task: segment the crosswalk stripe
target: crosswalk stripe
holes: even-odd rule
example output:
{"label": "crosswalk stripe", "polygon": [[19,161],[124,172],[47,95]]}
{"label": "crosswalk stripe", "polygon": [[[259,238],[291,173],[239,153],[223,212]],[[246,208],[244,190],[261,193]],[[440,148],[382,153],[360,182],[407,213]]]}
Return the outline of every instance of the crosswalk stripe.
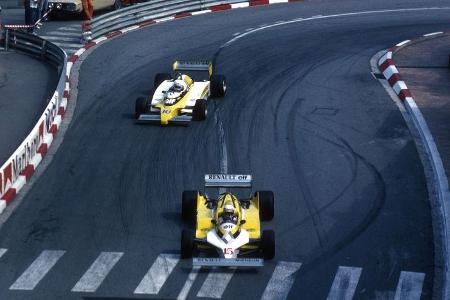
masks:
{"label": "crosswalk stripe", "polygon": [[138,294],[157,294],[162,287],[169,276],[179,261],[179,255],[171,254],[160,254],[140,283],[133,293]]}
{"label": "crosswalk stripe", "polygon": [[425,277],[425,273],[410,272],[406,272],[402,271],[399,280],[394,298],[394,300],[418,300],[421,298],[423,283]]}
{"label": "crosswalk stripe", "polygon": [[279,261],[277,265],[268,284],[265,289],[261,299],[265,300],[286,299],[292,286],[294,282],[294,274],[298,271],[302,264],[297,262],[291,262]]}
{"label": "crosswalk stripe", "polygon": [[72,289],[73,292],[95,292],[101,284],[112,269],[123,255],[123,252],[102,252],[82,277],[76,284]]}
{"label": "crosswalk stripe", "polygon": [[41,37],[51,37],[55,36],[72,37],[79,37],[79,39],[82,35],[81,29],[80,32],[64,31],[57,31],[49,32],[44,35],[41,35]]}
{"label": "crosswalk stripe", "polygon": [[51,36],[40,36],[43,38],[50,41],[55,42],[53,41],[60,42],[71,42],[79,44],[81,44],[81,38],[80,36],[76,37],[69,37]]}
{"label": "crosswalk stripe", "polygon": [[203,284],[197,294],[197,297],[201,297],[210,298],[220,299],[225,290],[229,283],[232,278],[236,268],[223,269],[213,268],[209,273]]}
{"label": "crosswalk stripe", "polygon": [[81,29],[81,25],[76,24],[76,25],[60,27],[58,30],[61,31],[76,31],[81,32],[82,28]]}
{"label": "crosswalk stripe", "polygon": [[200,269],[200,267],[196,266],[194,266],[188,276],[188,278],[185,283],[177,298],[177,300],[184,300],[186,299],[195,280],[197,276]]}
{"label": "crosswalk stripe", "polygon": [[52,268],[63,255],[64,255],[65,251],[59,250],[45,250],[41,252],[41,253],[18,279],[11,285],[10,290],[33,290],[36,286],[45,276]]}
{"label": "crosswalk stripe", "polygon": [[65,49],[68,48],[74,48],[78,49],[82,47],[83,46],[82,44],[74,43],[68,43],[52,42],[56,45]]}
{"label": "crosswalk stripe", "polygon": [[340,266],[334,279],[332,286],[328,295],[327,300],[352,300],[355,291],[363,268],[353,267]]}
{"label": "crosswalk stripe", "polygon": [[4,248],[0,248],[0,259],[8,250]]}

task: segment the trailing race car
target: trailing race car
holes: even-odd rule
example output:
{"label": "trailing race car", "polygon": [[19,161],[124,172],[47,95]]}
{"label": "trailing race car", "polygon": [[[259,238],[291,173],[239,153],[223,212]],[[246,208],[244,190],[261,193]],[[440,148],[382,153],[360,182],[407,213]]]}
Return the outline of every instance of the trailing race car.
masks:
{"label": "trailing race car", "polygon": [[[251,198],[238,198],[235,194],[228,192],[221,192],[217,199],[210,198],[207,194],[196,191],[184,191],[182,198],[182,217],[184,221],[194,227],[195,231],[185,229],[182,233],[181,242],[181,258],[193,258],[193,265],[200,266],[263,266],[264,260],[271,260],[275,254],[275,237],[273,230],[265,230],[261,232],[260,221],[267,221],[272,220],[274,213],[274,196],[272,191],[263,191],[255,192]],[[251,175],[210,174],[205,176],[205,188],[251,188]]]}
{"label": "trailing race car", "polygon": [[[211,62],[195,62],[175,61],[173,65],[173,70],[175,74],[158,73],[155,77],[154,82],[154,92],[152,96],[148,97],[140,97],[136,100],[135,111],[135,117],[140,122],[152,122],[166,125],[170,123],[176,123],[187,124],[192,120],[196,121],[205,120],[207,115],[206,101],[211,97],[223,97],[226,92],[226,84],[224,75],[213,75],[213,70]],[[203,72],[207,71],[207,75],[200,81],[194,81],[193,75],[179,73],[179,71],[189,71],[193,73]]]}

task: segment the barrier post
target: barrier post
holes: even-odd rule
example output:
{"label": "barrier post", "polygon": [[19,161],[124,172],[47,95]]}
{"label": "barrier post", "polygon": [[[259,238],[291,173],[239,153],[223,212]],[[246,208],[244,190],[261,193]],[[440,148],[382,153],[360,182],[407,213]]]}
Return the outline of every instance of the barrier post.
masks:
{"label": "barrier post", "polygon": [[5,51],[8,51],[9,49],[9,30],[10,29],[6,28],[5,33]]}
{"label": "barrier post", "polygon": [[41,59],[44,59],[46,54],[47,48],[47,41],[45,40],[43,40],[42,43],[41,55]]}

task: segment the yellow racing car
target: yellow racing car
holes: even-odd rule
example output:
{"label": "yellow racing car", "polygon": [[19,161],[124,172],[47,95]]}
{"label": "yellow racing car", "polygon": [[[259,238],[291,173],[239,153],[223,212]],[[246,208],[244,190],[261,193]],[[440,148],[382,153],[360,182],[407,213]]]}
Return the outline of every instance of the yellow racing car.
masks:
{"label": "yellow racing car", "polygon": [[230,188],[234,190],[238,188],[251,188],[251,175],[211,174],[205,176],[205,188],[219,188],[219,194],[217,198],[213,198],[206,194],[199,191],[184,191],[182,198],[182,217],[186,224],[194,230],[188,229],[183,230],[181,240],[181,258],[192,258],[194,266],[207,266],[254,267],[263,266],[265,260],[271,260],[275,254],[275,236],[272,230],[261,231],[260,222],[272,220],[274,213],[274,196],[272,191],[260,191],[248,198],[238,198],[237,194],[226,191],[225,188]]}
{"label": "yellow racing car", "polygon": [[205,61],[196,62],[180,61],[175,61],[173,65],[174,74],[159,73],[155,76],[154,83],[154,92],[151,97],[141,97],[137,98],[135,106],[135,116],[138,122],[155,123],[162,125],[173,124],[180,124],[185,125],[193,120],[198,121],[205,120],[207,115],[207,109],[206,102],[211,97],[223,97],[226,92],[226,86],[225,77],[222,75],[213,74],[213,67],[211,62]]}

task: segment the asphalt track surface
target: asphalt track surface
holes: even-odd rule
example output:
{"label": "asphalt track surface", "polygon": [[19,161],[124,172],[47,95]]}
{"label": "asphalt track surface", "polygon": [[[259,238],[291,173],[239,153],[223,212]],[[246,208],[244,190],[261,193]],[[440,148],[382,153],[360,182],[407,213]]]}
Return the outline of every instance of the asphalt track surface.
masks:
{"label": "asphalt track surface", "polygon": [[0,162],[3,163],[9,158],[30,132],[43,112],[48,99],[50,98],[57,84],[57,70],[44,61],[22,54],[11,52],[0,52]]}
{"label": "asphalt track surface", "polygon": [[[355,293],[355,299],[393,298],[401,271],[425,273],[422,299],[431,299],[435,269],[432,223],[424,172],[414,142],[398,109],[381,85],[372,76],[369,61],[374,54],[402,40],[422,34],[446,29],[450,20],[448,10],[393,11],[313,20],[274,27],[248,35],[221,49],[234,34],[261,25],[303,17],[382,9],[445,6],[446,1],[381,1],[373,2],[351,1],[332,1],[269,6],[228,11],[164,23],[122,36],[97,48],[82,65],[75,114],[63,142],[46,171],[36,182],[0,231],[0,247],[9,249],[0,259],[0,299],[79,299],[83,297],[145,297],[132,294],[160,253],[178,253],[182,226],[180,215],[182,190],[201,188],[204,173],[221,172],[254,174],[255,189],[273,190],[276,196],[275,220],[263,226],[275,229],[277,240],[276,259],[257,271],[236,271],[222,296],[226,299],[252,299],[261,297],[278,261],[302,262],[288,297],[292,299],[326,299],[339,266],[361,267],[362,271]],[[185,127],[160,127],[135,125],[133,115],[135,97],[149,92],[155,72],[168,71],[173,59],[216,58],[216,72],[227,75],[228,92],[225,98],[210,101],[208,119]],[[124,252],[123,256],[95,293],[78,293],[70,291],[102,251]],[[36,287],[29,290],[8,289],[41,253],[47,249],[67,251]],[[191,270],[182,261],[153,298],[174,298],[179,294]],[[209,273],[202,270],[193,284],[188,297],[195,297]]]}

